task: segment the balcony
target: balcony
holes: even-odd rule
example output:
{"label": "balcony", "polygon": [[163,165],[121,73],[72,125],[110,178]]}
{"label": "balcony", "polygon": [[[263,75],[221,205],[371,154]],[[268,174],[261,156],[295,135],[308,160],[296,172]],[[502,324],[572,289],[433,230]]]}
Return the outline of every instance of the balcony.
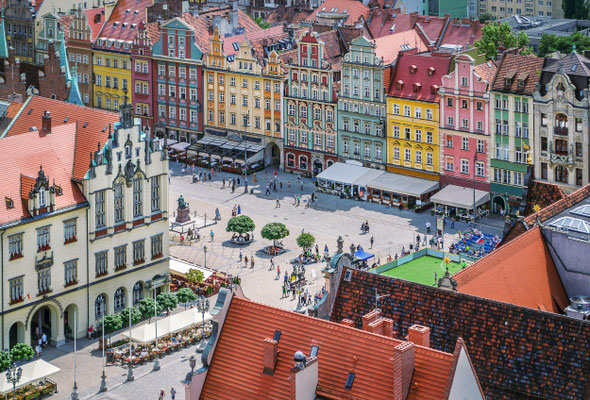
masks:
{"label": "balcony", "polygon": [[561,127],[557,126],[555,127],[554,128],[554,134],[557,135],[563,135],[567,136],[568,134],[568,127]]}

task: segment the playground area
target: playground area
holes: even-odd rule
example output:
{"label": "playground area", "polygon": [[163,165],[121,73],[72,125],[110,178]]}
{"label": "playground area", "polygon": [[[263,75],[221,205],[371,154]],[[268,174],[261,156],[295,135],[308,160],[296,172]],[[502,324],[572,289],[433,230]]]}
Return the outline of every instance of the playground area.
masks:
{"label": "playground area", "polygon": [[451,254],[428,248],[417,251],[394,261],[382,265],[371,270],[374,273],[389,276],[406,280],[427,285],[436,285],[435,274],[438,280],[444,275],[446,268],[443,258],[447,257],[451,260],[448,265],[450,275],[457,273],[466,265],[460,257]]}

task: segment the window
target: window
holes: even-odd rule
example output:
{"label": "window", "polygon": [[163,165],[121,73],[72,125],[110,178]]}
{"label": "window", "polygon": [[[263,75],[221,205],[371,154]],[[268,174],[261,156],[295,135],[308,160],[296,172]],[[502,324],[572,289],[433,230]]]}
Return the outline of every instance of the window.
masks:
{"label": "window", "polygon": [[114,89],[118,89],[118,79],[117,77],[113,77],[113,87]]}
{"label": "window", "polygon": [[506,142],[503,147],[503,160],[509,161],[509,146]]}
{"label": "window", "polygon": [[179,120],[182,121],[186,121],[186,109],[184,108],[180,108],[179,111]]}
{"label": "window", "polygon": [[394,132],[393,134],[394,138],[399,138],[400,136],[400,127],[398,126],[394,126]]}
{"label": "window", "polygon": [[449,116],[448,118],[447,116],[447,126],[453,127],[454,125],[454,118]]}
{"label": "window", "polygon": [[409,127],[405,127],[404,130],[404,138],[407,140],[411,140],[411,129]]}
{"label": "window", "polygon": [[307,169],[307,166],[308,160],[306,156],[300,156],[299,159],[299,168],[302,169]]}
{"label": "window", "polygon": [[122,246],[115,247],[114,250],[114,259],[115,271],[117,271],[125,268],[126,266],[127,261],[126,257],[127,251],[127,245],[120,245]]}
{"label": "window", "polygon": [[511,183],[511,171],[507,170],[502,170],[502,183],[509,184]]}
{"label": "window", "polygon": [[106,300],[105,296],[102,294],[96,298],[95,303],[95,319],[98,320],[102,318],[105,314],[106,308]]}
{"label": "window", "polygon": [[432,120],[433,118],[433,113],[432,109],[426,109],[426,120]]}
{"label": "window", "polygon": [[47,268],[42,270],[38,271],[38,293],[39,295],[51,292],[51,268]]}
{"label": "window", "polygon": [[135,218],[143,216],[142,203],[142,177],[138,176],[133,179],[133,217]]}
{"label": "window", "polygon": [[433,164],[433,153],[431,152],[427,152],[426,155],[426,164],[430,166],[434,165]]}
{"label": "window", "polygon": [[77,283],[77,260],[70,260],[72,261],[65,262],[64,265],[64,285],[67,286]]}
{"label": "window", "polygon": [[447,100],[447,107],[453,107],[453,99],[452,97],[448,97]]}
{"label": "window", "polygon": [[107,250],[96,253],[95,254],[95,268],[96,276],[98,277],[106,275],[108,272],[108,250]]}
{"label": "window", "polygon": [[469,149],[469,139],[465,137],[462,138],[462,143],[461,150],[465,150],[468,151]]}
{"label": "window", "polygon": [[484,177],[485,173],[484,172],[484,163],[479,161],[475,163],[476,172],[476,176],[483,177]]}
{"label": "window", "polygon": [[172,119],[176,119],[176,107],[174,106],[170,106],[169,109],[169,118]]}
{"label": "window", "polygon": [[[198,117],[197,112],[198,111],[192,110],[191,111],[191,122],[197,122]],[[219,122],[220,124],[224,124],[225,122],[225,113],[224,111],[220,111],[219,114]]]}
{"label": "window", "polygon": [[541,113],[541,126],[547,126],[547,115],[545,113]]}
{"label": "window", "polygon": [[405,155],[404,160],[407,161],[411,161],[411,149],[406,148],[405,151]]}
{"label": "window", "polygon": [[467,119],[462,119],[461,122],[461,127],[464,129],[468,129],[469,127],[469,120]]}
{"label": "window", "polygon": [[17,234],[15,235],[9,236],[9,254],[10,260],[22,257],[23,253],[23,235],[21,234]]}
{"label": "window", "polygon": [[45,226],[37,229],[37,241],[38,251],[42,251],[47,250],[50,248],[50,228],[49,226]]}
{"label": "window", "polygon": [[9,280],[10,300],[10,304],[14,303],[19,302],[23,300],[23,276],[15,278]]}
{"label": "window", "polygon": [[416,150],[415,153],[415,163],[420,164],[422,163],[422,151],[418,150]]}
{"label": "window", "polygon": [[319,146],[323,145],[322,144],[322,135],[319,133],[315,133],[314,138],[314,145]]}
{"label": "window", "polygon": [[393,107],[393,114],[395,115],[399,115],[400,113],[400,106],[398,104],[394,104]]}
{"label": "window", "polygon": [[307,107],[305,105],[301,105],[300,108],[300,115],[302,118],[306,118],[307,116]]}
{"label": "window", "polygon": [[118,288],[115,292],[113,300],[114,302],[114,312],[116,313],[122,311],[125,307],[125,292],[123,288]]}
{"label": "window", "polygon": [[403,107],[404,112],[404,116],[409,117],[411,116],[411,110],[410,106],[404,105],[404,109]]}
{"label": "window", "polygon": [[377,159],[381,159],[382,157],[382,150],[381,146],[376,146],[375,149],[375,158]]}
{"label": "window", "polygon": [[400,148],[398,147],[394,147],[394,153],[393,157],[395,160],[399,160],[400,158]]}
{"label": "window", "polygon": [[421,130],[417,129],[415,131],[415,141],[420,142],[422,141],[422,135]]}
{"label": "window", "polygon": [[366,144],[364,148],[364,153],[365,157],[369,157],[370,159],[371,155],[371,149],[370,144]]}
{"label": "window", "polygon": [[236,125],[236,114],[234,113],[230,113],[230,124],[232,125]]}
{"label": "window", "polygon": [[248,106],[248,97],[246,96],[242,96],[242,106],[248,107],[246,106]]}
{"label": "window", "polygon": [[145,245],[145,241],[143,238],[142,240],[134,241],[133,244],[133,255],[134,265],[136,265],[144,262],[145,260],[145,253],[144,249]]}
{"label": "window", "polygon": [[418,107],[415,107],[414,110],[414,117],[417,118],[421,119],[422,117],[422,109]]}
{"label": "window", "polygon": [[466,77],[461,77],[461,86],[468,86],[468,78]]}
{"label": "window", "polygon": [[254,104],[255,108],[260,108],[260,99],[259,97],[255,97],[255,102]]}
{"label": "window", "polygon": [[64,237],[65,243],[69,243],[75,241],[76,239],[76,219],[69,219],[71,220],[64,221]]}
{"label": "window", "polygon": [[453,148],[453,136],[451,135],[447,135],[446,142],[446,147],[451,148]]}
{"label": "window", "polygon": [[464,109],[468,109],[468,101],[466,99],[462,99],[461,102],[461,108]]}
{"label": "window", "polygon": [[447,157],[446,161],[445,168],[447,171],[454,171],[454,159],[451,157]]}
{"label": "window", "polygon": [[426,142],[430,144],[434,143],[433,142],[433,132],[426,132]]}
{"label": "window", "polygon": [[469,160],[463,159],[461,161],[461,173],[464,174],[469,174]]}
{"label": "window", "polygon": [[484,140],[478,139],[477,141],[477,145],[476,150],[478,153],[483,153],[484,151]]}
{"label": "window", "polygon": [[513,182],[514,185],[522,186],[522,180],[523,182],[522,173],[517,172],[513,172],[514,181]]}

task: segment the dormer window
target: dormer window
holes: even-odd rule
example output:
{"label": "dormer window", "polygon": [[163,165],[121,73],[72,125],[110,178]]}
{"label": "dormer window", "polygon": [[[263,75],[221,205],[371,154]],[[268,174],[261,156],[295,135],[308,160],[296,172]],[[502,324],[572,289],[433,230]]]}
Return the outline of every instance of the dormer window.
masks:
{"label": "dormer window", "polygon": [[417,82],[413,84],[413,91],[414,93],[418,93],[419,92],[421,88],[421,84]]}
{"label": "dormer window", "polygon": [[438,91],[439,88],[438,85],[432,85],[431,88],[431,95],[436,95]]}
{"label": "dormer window", "polygon": [[40,207],[45,207],[46,203],[46,193],[44,188],[40,188],[39,193],[39,203]]}
{"label": "dormer window", "polygon": [[415,65],[411,65],[410,68],[410,74],[415,74],[417,70],[417,66]]}
{"label": "dormer window", "polygon": [[518,82],[518,87],[523,88],[525,85],[525,81],[521,79],[519,79]]}
{"label": "dormer window", "polygon": [[505,81],[505,86],[510,86],[512,83],[512,79],[510,78],[506,78]]}
{"label": "dormer window", "polygon": [[433,67],[429,67],[428,70],[428,75],[431,76],[434,74],[435,70],[435,68]]}
{"label": "dormer window", "polygon": [[396,83],[396,90],[401,90],[404,84],[405,83],[401,80],[398,80]]}
{"label": "dormer window", "polygon": [[10,209],[14,208],[14,203],[12,199],[8,197],[5,197],[6,208]]}

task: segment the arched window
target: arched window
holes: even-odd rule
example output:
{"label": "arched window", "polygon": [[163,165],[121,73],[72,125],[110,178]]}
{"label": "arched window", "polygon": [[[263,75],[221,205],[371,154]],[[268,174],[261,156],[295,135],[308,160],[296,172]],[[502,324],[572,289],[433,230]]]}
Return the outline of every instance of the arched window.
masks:
{"label": "arched window", "polygon": [[119,288],[115,291],[114,298],[114,310],[115,312],[119,312],[125,308],[125,292],[123,288]]}
{"label": "arched window", "polygon": [[138,282],[134,285],[133,290],[133,305],[137,305],[143,298],[143,292],[144,288],[142,282]]}
{"label": "arched window", "polygon": [[96,298],[95,305],[95,319],[101,319],[105,313],[106,305],[106,297],[103,293]]}
{"label": "arched window", "polygon": [[295,166],[295,155],[292,153],[288,153],[287,156],[287,166],[291,168],[294,168]]}
{"label": "arched window", "polygon": [[307,156],[302,155],[300,156],[299,157],[299,168],[307,170],[308,166],[308,160]]}

